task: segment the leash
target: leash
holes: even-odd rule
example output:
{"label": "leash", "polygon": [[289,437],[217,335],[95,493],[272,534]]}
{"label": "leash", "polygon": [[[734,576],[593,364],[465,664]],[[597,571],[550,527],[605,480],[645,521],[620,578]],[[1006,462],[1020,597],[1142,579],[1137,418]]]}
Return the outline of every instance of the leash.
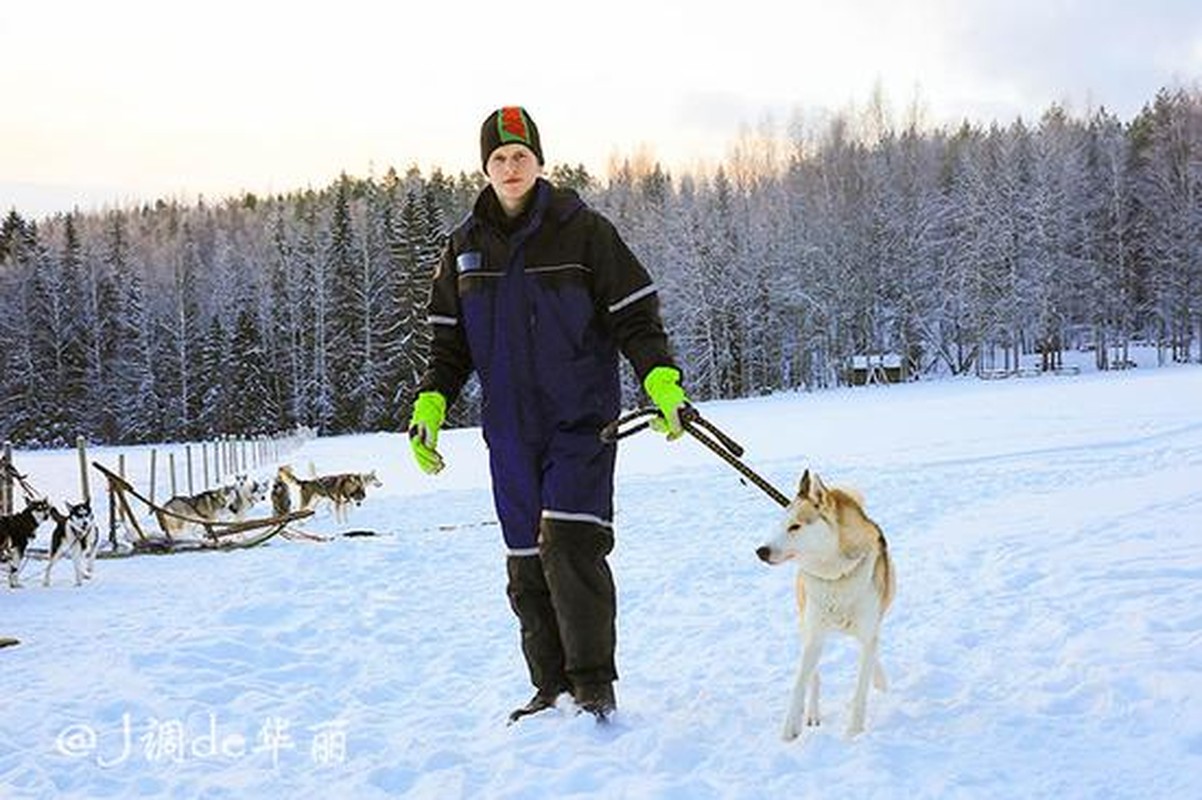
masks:
{"label": "leash", "polygon": [[[703,417],[695,407],[686,404],[680,411],[682,429],[703,444],[774,500],[779,506],[786,507],[791,503],[789,498],[739,459],[745,452],[744,448],[729,436]],[[649,428],[654,418],[663,418],[657,407],[647,406],[630,412],[607,424],[600,432],[602,442],[613,443]]]}
{"label": "leash", "polygon": [[0,469],[3,473],[3,477],[13,479],[20,485],[28,500],[38,499],[44,496],[36,492],[27,479],[27,475],[19,473],[13,464],[7,459],[0,459]]}

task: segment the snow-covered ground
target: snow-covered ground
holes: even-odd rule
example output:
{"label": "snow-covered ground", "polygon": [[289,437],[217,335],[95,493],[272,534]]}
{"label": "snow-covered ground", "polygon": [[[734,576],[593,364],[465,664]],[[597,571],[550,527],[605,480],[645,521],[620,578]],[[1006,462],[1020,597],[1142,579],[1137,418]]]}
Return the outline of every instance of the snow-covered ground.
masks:
{"label": "snow-covered ground", "polygon": [[[255,550],[102,560],[92,583],[75,589],[69,564],[58,565],[52,588],[40,587],[41,563],[29,563],[21,590],[0,589],[1,633],[23,641],[0,652],[0,796],[7,798],[171,797],[176,798],[772,798],[820,796],[900,798],[1184,798],[1202,794],[1202,368],[1180,367],[999,381],[955,380],[704,404],[703,413],[747,447],[746,462],[789,493],[805,467],[860,490],[889,540],[899,579],[899,596],[883,631],[882,654],[891,689],[870,694],[866,734],[843,738],[856,654],[850,641],[828,644],[823,672],[826,725],[789,744],[778,737],[799,655],[791,568],[763,566],[753,552],[779,522],[779,507],[697,443],[641,435],[621,444],[616,547],[612,561],[619,589],[619,713],[608,727],[562,707],[507,728],[506,713],[530,694],[504,589],[503,554],[489,496],[483,444],[475,429],[443,434],[448,470],[436,479],[418,473],[397,434],[315,439],[287,456],[301,473],[377,469],[384,482],[345,526],[381,534],[319,543],[279,540]],[[74,453],[17,453],[18,465],[60,500],[77,494]],[[306,527],[331,534],[339,529],[325,511]],[[91,453],[111,465],[116,450]]]}

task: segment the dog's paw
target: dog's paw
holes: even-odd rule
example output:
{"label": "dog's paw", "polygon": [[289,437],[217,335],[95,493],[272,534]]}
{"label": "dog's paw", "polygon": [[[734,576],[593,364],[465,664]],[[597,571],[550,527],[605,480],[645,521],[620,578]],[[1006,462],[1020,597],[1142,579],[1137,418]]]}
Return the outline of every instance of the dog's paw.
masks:
{"label": "dog's paw", "polygon": [[781,736],[784,741],[792,741],[797,739],[800,735],[803,729],[801,720],[794,716],[790,715],[785,721]]}

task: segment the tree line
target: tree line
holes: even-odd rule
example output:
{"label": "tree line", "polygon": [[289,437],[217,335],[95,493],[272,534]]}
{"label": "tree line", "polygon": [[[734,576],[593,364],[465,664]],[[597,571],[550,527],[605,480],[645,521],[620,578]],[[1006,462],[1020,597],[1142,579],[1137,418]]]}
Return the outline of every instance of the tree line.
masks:
{"label": "tree line", "polygon": [[[855,357],[899,358],[910,377],[1017,368],[1019,356],[1038,353],[1045,369],[1055,368],[1065,348],[1092,348],[1099,369],[1124,364],[1132,341],[1157,344],[1164,361],[1202,360],[1202,92],[1165,89],[1126,123],[1101,108],[1077,117],[1054,105],[1036,121],[940,128],[892,124],[878,105],[781,136],[744,136],[717,168],[674,176],[647,158],[614,163],[603,181],[581,167],[555,166],[551,181],[576,188],[613,221],[658,281],[667,324],[695,401],[841,385]],[[175,201],[27,221],[13,208],[0,225],[0,432],[22,446],[58,446],[80,435],[105,443],[182,440],[218,434],[256,435],[305,424],[326,434],[401,429],[423,363],[427,283],[445,235],[470,210],[483,176],[413,170],[362,179],[344,175],[325,189],[184,205]],[[452,422],[476,422],[479,391],[470,384]],[[634,403],[638,386],[627,372],[628,400]]]}

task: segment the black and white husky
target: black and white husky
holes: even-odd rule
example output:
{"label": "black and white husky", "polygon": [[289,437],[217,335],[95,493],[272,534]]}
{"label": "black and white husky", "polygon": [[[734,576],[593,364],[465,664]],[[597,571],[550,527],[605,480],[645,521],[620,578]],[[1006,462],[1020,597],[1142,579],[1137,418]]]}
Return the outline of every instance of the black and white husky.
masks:
{"label": "black and white husky", "polygon": [[89,579],[93,576],[96,553],[99,542],[99,533],[89,502],[75,504],[67,504],[67,513],[63,514],[51,506],[50,513],[57,522],[52,538],[48,561],[43,581],[43,586],[49,586],[51,582],[51,571],[55,561],[68,551],[71,555],[75,570],[75,585],[79,587],[84,579]]}
{"label": "black and white husky", "polygon": [[24,561],[27,546],[36,534],[37,528],[50,517],[51,507],[46,499],[34,499],[29,502],[23,511],[13,515],[0,516],[0,562],[8,562],[10,588],[20,588],[19,573]]}
{"label": "black and white husky", "polygon": [[236,519],[241,520],[250,509],[257,503],[266,499],[268,487],[265,482],[250,479],[248,475],[237,475],[231,488],[234,500],[230,503],[230,510]]}

